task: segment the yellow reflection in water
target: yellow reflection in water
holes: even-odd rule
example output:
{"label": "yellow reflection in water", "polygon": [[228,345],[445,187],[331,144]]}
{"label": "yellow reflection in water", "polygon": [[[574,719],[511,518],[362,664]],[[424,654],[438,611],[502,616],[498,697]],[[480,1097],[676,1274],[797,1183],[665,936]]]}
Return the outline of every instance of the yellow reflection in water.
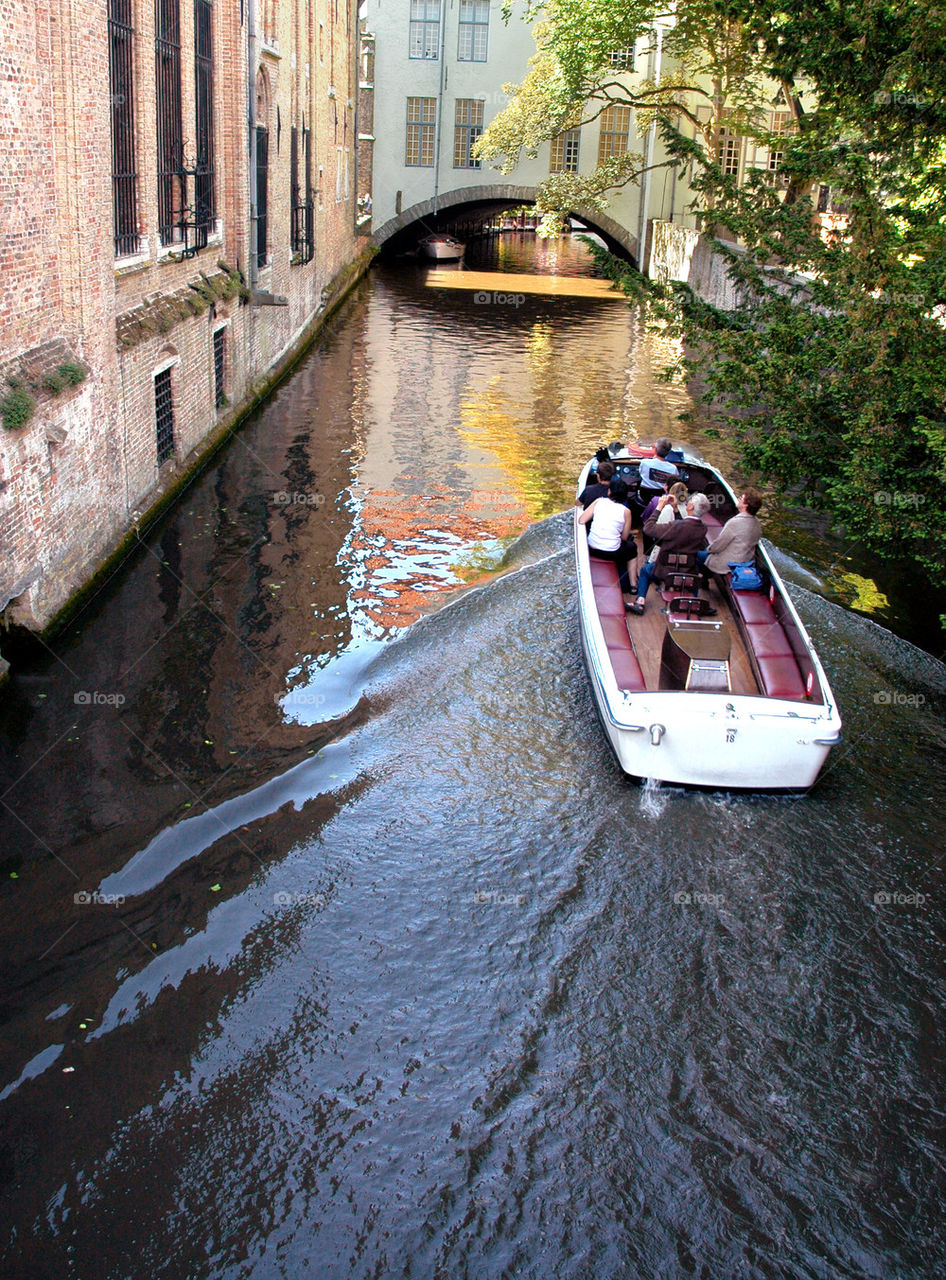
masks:
{"label": "yellow reflection in water", "polygon": [[889,602],[887,596],[879,590],[873,581],[862,577],[854,573],[847,572],[840,575],[841,581],[851,587],[855,593],[854,597],[850,602],[850,607],[865,613],[877,612],[889,608]]}
{"label": "yellow reflection in water", "polygon": [[579,277],[469,271],[451,271],[437,270],[429,273],[425,283],[427,287],[471,290],[481,294],[480,302],[485,306],[499,298],[498,305],[516,305],[506,300],[517,294],[529,294],[597,298],[627,304],[626,297],[607,280]]}

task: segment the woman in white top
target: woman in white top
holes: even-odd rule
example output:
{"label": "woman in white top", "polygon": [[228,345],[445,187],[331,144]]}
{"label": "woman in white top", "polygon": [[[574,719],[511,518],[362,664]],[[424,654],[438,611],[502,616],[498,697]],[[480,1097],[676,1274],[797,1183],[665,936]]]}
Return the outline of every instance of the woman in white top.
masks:
{"label": "woman in white top", "polygon": [[588,540],[590,554],[597,558],[611,560],[617,564],[622,591],[631,593],[636,589],[630,584],[628,576],[628,562],[636,557],[637,549],[631,530],[631,511],[624,505],[628,492],[626,483],[619,479],[611,479],[608,497],[597,498],[579,517],[579,524],[590,524]]}

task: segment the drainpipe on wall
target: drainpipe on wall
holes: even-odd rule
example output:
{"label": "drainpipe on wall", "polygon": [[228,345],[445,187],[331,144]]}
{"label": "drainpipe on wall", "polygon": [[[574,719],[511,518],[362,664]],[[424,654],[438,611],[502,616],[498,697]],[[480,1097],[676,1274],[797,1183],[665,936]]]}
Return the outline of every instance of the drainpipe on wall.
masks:
{"label": "drainpipe on wall", "polygon": [[445,90],[445,77],[446,73],[445,58],[445,0],[441,0],[440,7],[440,69],[435,130],[435,164],[433,206],[433,216],[436,221],[438,209],[440,156],[441,146],[441,126],[443,98]]}
{"label": "drainpipe on wall", "polygon": [[[647,273],[649,266],[648,224],[649,220],[652,169],[654,157],[657,126],[654,120],[649,131],[645,176],[640,206],[638,241],[638,268],[643,273]],[[655,44],[651,54],[651,72],[655,86],[659,86],[661,77],[662,41],[662,28],[658,25],[654,28]]]}

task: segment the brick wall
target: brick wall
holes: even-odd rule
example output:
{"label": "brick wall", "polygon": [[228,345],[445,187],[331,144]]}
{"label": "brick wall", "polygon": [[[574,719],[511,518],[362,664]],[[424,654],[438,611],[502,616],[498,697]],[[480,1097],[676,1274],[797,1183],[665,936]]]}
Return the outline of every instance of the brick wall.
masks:
{"label": "brick wall", "polygon": [[[7,156],[0,170],[0,376],[22,378],[37,350],[56,343],[88,372],[82,384],[53,394],[26,382],[37,403],[31,421],[13,431],[0,426],[0,604],[6,620],[39,629],[47,624],[129,530],[193,462],[219,424],[234,418],[316,319],[331,280],[355,257],[355,118],[357,26],[355,3],[295,0],[268,6],[258,5],[257,68],[266,83],[270,137],[268,264],[259,272],[255,290],[286,298],[287,306],[261,306],[224,287],[218,259],[252,282],[248,133],[248,2],[237,0],[215,0],[213,7],[215,184],[218,222],[207,246],[191,260],[159,242],[154,0],[133,0],[137,198],[140,252],[116,259],[113,239],[107,0],[76,7],[74,0],[39,0],[0,10],[0,133]],[[290,129],[304,120],[312,135],[312,170],[316,196],[314,257],[308,262],[291,262]],[[180,0],[184,152],[194,153],[194,0]],[[174,410],[174,456],[158,467],[154,393],[155,372],[170,365]],[[213,333],[225,326],[225,406],[216,406]],[[202,275],[224,294],[201,297],[188,287]]]}

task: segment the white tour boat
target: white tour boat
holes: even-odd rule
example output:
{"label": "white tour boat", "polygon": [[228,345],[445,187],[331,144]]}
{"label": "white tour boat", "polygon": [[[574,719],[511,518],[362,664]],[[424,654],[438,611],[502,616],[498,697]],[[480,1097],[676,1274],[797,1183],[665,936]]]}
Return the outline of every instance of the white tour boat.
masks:
{"label": "white tour boat", "polygon": [[443,233],[436,233],[421,239],[418,243],[418,248],[422,255],[437,261],[460,261],[465,255],[465,245],[454,237]]}
{"label": "white tour boat", "polygon": [[[687,575],[652,585],[643,615],[627,614],[615,564],[589,555],[586,525],[578,524],[579,506],[574,521],[581,642],[600,718],[622,770],[635,777],[675,784],[726,789],[803,791],[814,785],[831,748],[841,740],[841,718],[819,658],[783,584],[763,546],[758,547],[755,560],[764,584],[756,591],[732,591],[727,578],[712,574],[709,589]],[[686,455],[677,465],[690,493],[705,492],[712,506],[704,518],[710,543],[725,520],[736,513],[736,496],[717,471],[700,459]],[[617,476],[636,486],[639,462],[654,451],[633,446],[612,457]],[[582,470],[577,493],[582,493],[594,463]]]}

